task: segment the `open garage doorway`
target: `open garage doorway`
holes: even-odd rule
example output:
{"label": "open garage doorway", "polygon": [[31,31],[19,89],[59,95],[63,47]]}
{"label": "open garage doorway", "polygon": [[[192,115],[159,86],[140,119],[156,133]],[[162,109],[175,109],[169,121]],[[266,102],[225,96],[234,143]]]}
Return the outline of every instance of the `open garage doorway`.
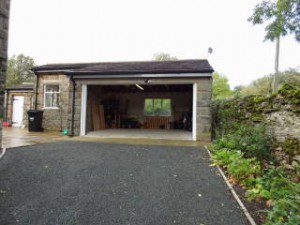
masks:
{"label": "open garage doorway", "polygon": [[108,138],[140,138],[178,140],[192,140],[193,94],[193,85],[143,85],[134,84],[130,85],[87,85],[87,92],[86,119],[86,130],[87,136],[94,136]]}

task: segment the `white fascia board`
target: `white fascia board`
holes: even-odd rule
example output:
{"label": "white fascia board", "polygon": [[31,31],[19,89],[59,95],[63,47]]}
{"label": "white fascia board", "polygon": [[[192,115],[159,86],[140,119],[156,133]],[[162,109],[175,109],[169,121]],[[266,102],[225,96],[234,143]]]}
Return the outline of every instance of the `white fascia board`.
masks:
{"label": "white fascia board", "polygon": [[178,73],[174,74],[136,74],[112,75],[96,75],[98,74],[92,75],[71,75],[76,79],[108,79],[131,78],[191,78],[191,77],[195,78],[208,77],[212,77],[212,73]]}

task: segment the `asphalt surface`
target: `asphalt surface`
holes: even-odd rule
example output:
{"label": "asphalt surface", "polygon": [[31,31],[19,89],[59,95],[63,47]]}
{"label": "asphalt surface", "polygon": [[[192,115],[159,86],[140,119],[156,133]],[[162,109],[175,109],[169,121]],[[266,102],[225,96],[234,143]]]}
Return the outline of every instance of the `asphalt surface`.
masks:
{"label": "asphalt surface", "polygon": [[0,162],[0,224],[7,225],[13,224],[48,225],[116,225],[169,225],[173,224],[188,225],[237,225],[248,224],[245,218],[221,177],[217,173],[217,169],[209,166],[209,157],[204,149],[192,147],[144,146],[96,143],[72,142],[60,142],[9,149]]}

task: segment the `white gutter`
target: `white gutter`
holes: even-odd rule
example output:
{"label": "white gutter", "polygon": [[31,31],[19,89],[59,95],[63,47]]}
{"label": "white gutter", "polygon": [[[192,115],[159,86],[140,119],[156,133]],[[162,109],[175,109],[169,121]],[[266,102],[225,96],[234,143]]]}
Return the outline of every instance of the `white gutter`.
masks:
{"label": "white gutter", "polygon": [[189,78],[194,77],[192,78],[203,77],[212,77],[212,74],[210,73],[177,73],[175,74],[131,74],[125,75],[127,74],[121,75],[104,75],[98,74],[92,75],[74,75],[72,76],[76,79],[100,79],[104,79],[111,78],[109,79],[118,78]]}

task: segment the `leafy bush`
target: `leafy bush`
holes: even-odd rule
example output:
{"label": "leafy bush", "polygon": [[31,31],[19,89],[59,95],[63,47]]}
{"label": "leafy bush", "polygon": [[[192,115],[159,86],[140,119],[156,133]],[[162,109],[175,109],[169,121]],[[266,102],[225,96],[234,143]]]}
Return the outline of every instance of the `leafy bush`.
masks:
{"label": "leafy bush", "polygon": [[300,223],[300,193],[295,194],[295,196],[292,192],[288,197],[280,199],[276,201],[275,202],[273,207],[272,210],[268,211],[268,213],[267,220],[269,221],[264,224],[267,225],[299,225]]}
{"label": "leafy bush", "polygon": [[255,180],[256,176],[260,174],[261,168],[258,162],[255,158],[251,158],[247,159],[243,157],[244,155],[245,154],[240,151],[232,150],[225,149],[225,148],[218,151],[215,151],[213,156],[212,158],[214,163],[220,166],[227,168],[228,173],[233,176],[236,180],[247,186],[251,186]]}
{"label": "leafy bush", "polygon": [[292,181],[291,183],[288,176],[285,172],[283,168],[281,167],[273,167],[266,171],[265,172],[263,176],[256,179],[256,184],[254,188],[246,192],[246,196],[250,199],[253,199],[258,197],[262,197],[266,199],[278,199],[283,198],[289,195],[291,188]]}
{"label": "leafy bush", "polygon": [[[268,200],[272,208],[267,211],[267,221],[264,225],[296,225],[300,224],[300,183],[295,183],[290,181],[290,176],[286,174],[283,168],[272,166],[263,172],[260,165],[256,158],[245,158],[245,153],[238,150],[228,148],[229,146],[237,146],[235,140],[232,140],[226,143],[226,139],[218,139],[220,140],[209,147],[213,153],[212,159],[214,164],[227,168],[227,172],[239,182],[245,186],[246,190],[246,196],[249,200],[260,199]],[[224,145],[228,147],[224,148]],[[223,146],[223,148],[219,147]]]}
{"label": "leafy bush", "polygon": [[220,166],[226,167],[231,163],[234,161],[240,160],[242,157],[242,153],[239,151],[232,151],[228,149],[224,148],[218,151],[215,151],[213,157],[213,162]]}
{"label": "leafy bush", "polygon": [[231,133],[224,135],[214,142],[214,145],[219,149],[225,148],[239,150],[243,152],[246,158],[250,158],[255,157],[260,161],[267,160],[271,160],[270,137],[266,133],[266,128],[262,125],[255,125],[257,126],[249,125],[241,125]]}
{"label": "leafy bush", "polygon": [[238,160],[235,160],[229,164],[227,168],[229,173],[238,181],[242,184],[248,186],[252,186],[255,182],[255,178],[260,174],[261,170],[260,164],[258,162],[255,158],[250,158],[248,159],[242,158]]}

